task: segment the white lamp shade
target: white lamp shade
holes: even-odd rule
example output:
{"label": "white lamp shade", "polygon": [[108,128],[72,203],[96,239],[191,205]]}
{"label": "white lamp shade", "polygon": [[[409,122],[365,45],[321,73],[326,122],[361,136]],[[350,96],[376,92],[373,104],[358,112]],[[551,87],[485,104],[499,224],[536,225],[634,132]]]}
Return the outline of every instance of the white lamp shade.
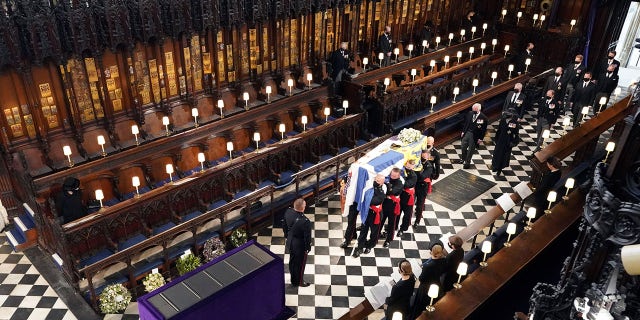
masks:
{"label": "white lamp shade", "polygon": [[393,52],[394,52],[395,55],[398,55],[400,51],[399,52],[399,48],[395,48]]}
{"label": "white lamp shade", "polygon": [[63,154],[66,156],[68,156],[72,154],[70,146],[63,146]]}
{"label": "white lamp shade", "polygon": [[253,136],[253,140],[256,142],[260,141],[261,137],[259,132],[254,132]]}
{"label": "white lamp shade", "polygon": [[285,124],[281,123],[280,125],[279,123],[279,132],[282,133],[286,132],[286,129]]}
{"label": "white lamp shade", "polygon": [[481,251],[484,253],[490,253],[492,249],[492,243],[490,241],[484,240],[481,247]]}
{"label": "white lamp shade", "polygon": [[527,65],[527,66],[531,64],[531,59],[530,58],[526,58],[525,61],[525,65]]}
{"label": "white lamp shade", "polygon": [[555,191],[551,191],[548,193],[547,200],[547,201],[551,202],[555,202],[557,197],[557,192]]}
{"label": "white lamp shade", "polygon": [[[444,58],[444,62],[447,63],[450,61],[450,57],[447,55],[445,55]],[[435,66],[435,63],[434,64]]]}
{"label": "white lamp shade", "polygon": [[250,96],[248,92],[244,92],[243,95],[243,100],[248,101],[250,98]]}
{"label": "white lamp shade", "polygon": [[547,129],[545,129],[542,134],[542,137],[545,139],[549,138],[550,134],[550,131]]}
{"label": "white lamp shade", "polygon": [[504,50],[505,51],[509,51],[510,47],[509,45],[505,45]]}
{"label": "white lamp shade", "polygon": [[541,21],[545,21],[546,17],[545,15],[541,15],[540,18]]}
{"label": "white lamp shade", "polygon": [[307,77],[306,75],[307,81],[312,81],[313,77],[312,73],[307,73]]}
{"label": "white lamp shade", "polygon": [[324,110],[324,114],[325,116],[329,116],[330,114],[331,109],[329,107],[325,107]]}
{"label": "white lamp shade", "polygon": [[586,106],[582,108],[581,112],[583,115],[587,115],[589,111],[589,106]]}
{"label": "white lamp shade", "polygon": [[616,96],[620,94],[621,93],[621,89],[622,88],[618,87],[614,90],[614,95],[616,95]]}
{"label": "white lamp shade", "polygon": [[293,79],[288,79],[287,84],[290,88],[291,87],[293,86]]}
{"label": "white lamp shade", "polygon": [[611,141],[609,142],[608,142],[605,148],[606,151],[611,152],[615,149],[615,143]]}
{"label": "white lamp shade", "polygon": [[104,199],[104,195],[102,190],[100,189],[96,189],[95,192],[95,196],[96,200],[102,200]]}
{"label": "white lamp shade", "polygon": [[140,180],[138,176],[133,176],[132,179],[132,186],[137,187],[141,186],[140,185]]}
{"label": "white lamp shade", "polygon": [[480,46],[481,49],[485,49],[486,47],[486,43],[484,42],[482,42]]}
{"label": "white lamp shade", "polygon": [[204,162],[205,160],[205,154],[201,152],[197,154],[198,163],[199,162]]}
{"label": "white lamp shade", "polygon": [[473,33],[475,33],[477,29],[475,26],[472,26],[471,31]]}
{"label": "white lamp shade", "polygon": [[464,36],[466,34],[466,30],[465,29],[461,29],[460,34],[462,36]]}
{"label": "white lamp shade", "polygon": [[573,26],[575,26],[577,21],[578,20],[573,19],[570,21],[570,25]]}
{"label": "white lamp shade", "polygon": [[474,87],[478,86],[479,82],[479,81],[478,79],[474,79],[472,82],[472,84]]}
{"label": "white lamp shade", "polygon": [[488,28],[488,24],[486,23],[485,22],[482,26],[482,28],[486,30]]}
{"label": "white lamp shade", "polygon": [[401,312],[394,312],[392,316],[392,319],[390,320],[403,320],[403,317]]}
{"label": "white lamp shade", "polygon": [[516,229],[517,225],[514,223],[509,223],[507,226],[506,233],[512,235],[516,233]]}
{"label": "white lamp shade", "polygon": [[567,117],[564,118],[562,124],[564,126],[568,126],[570,124],[571,120],[571,118],[567,116]]}
{"label": "white lamp shade", "polygon": [[607,102],[607,98],[605,97],[601,97],[599,101],[599,104],[602,105],[606,104]]}
{"label": "white lamp shade", "polygon": [[380,52],[382,53],[379,53],[378,57],[379,59],[380,60],[384,59],[384,53]]}
{"label": "white lamp shade", "polygon": [[496,73],[495,71],[491,73],[491,77],[492,79],[496,79],[497,77],[497,71]]}
{"label": "white lamp shade", "polygon": [[450,33],[448,37],[451,41],[454,37],[454,34],[452,33]]}
{"label": "white lamp shade", "polygon": [[133,135],[139,134],[139,129],[137,125],[132,125],[131,130],[132,134],[135,134]]}
{"label": "white lamp shade", "polygon": [[427,40],[423,40],[422,42],[422,46],[425,47],[428,45],[428,41]]}
{"label": "white lamp shade", "polygon": [[384,81],[384,85],[388,86],[390,83],[390,78],[385,78]]}
{"label": "white lamp shade", "polygon": [[625,271],[630,275],[640,275],[640,243],[635,245],[631,245],[623,246],[621,252],[621,258]]}
{"label": "white lamp shade", "polygon": [[497,43],[497,39],[492,39],[492,45],[496,45]]}
{"label": "white lamp shade", "polygon": [[503,16],[507,14],[507,10],[505,8],[504,10],[503,8],[502,13]]}
{"label": "white lamp shade", "polygon": [[362,62],[364,65],[368,64],[368,58],[366,57],[364,58],[363,58]]}
{"label": "white lamp shade", "polygon": [[217,107],[221,109],[225,108],[224,107],[224,101],[221,99],[220,98],[217,102]]}
{"label": "white lamp shade", "polygon": [[170,123],[169,117],[167,116],[163,116],[162,120],[162,124],[165,126],[169,125]]}
{"label": "white lamp shade", "polygon": [[436,43],[442,42],[441,41],[441,37],[437,36],[439,37],[436,37],[436,41],[435,39]]}
{"label": "white lamp shade", "polygon": [[526,218],[532,219],[536,217],[537,211],[535,207],[530,207],[527,212],[526,216],[528,217]]}
{"label": "white lamp shade", "polygon": [[229,151],[233,151],[234,149],[234,147],[233,142],[230,141],[226,143],[226,150]]}
{"label": "white lamp shade", "polygon": [[272,93],[272,91],[271,86],[266,86],[265,88],[265,92],[268,94]]}
{"label": "white lamp shade", "polygon": [[105,140],[104,136],[103,135],[99,135],[98,137],[97,135],[97,141],[99,145],[104,145],[106,143]]}
{"label": "white lamp shade", "polygon": [[461,58],[462,56],[462,51],[458,51],[456,55],[456,57]]}
{"label": "white lamp shade", "polygon": [[342,104],[343,108],[347,109],[349,106],[349,101],[347,100],[343,100]]}
{"label": "white lamp shade", "polygon": [[518,12],[517,13],[517,17],[520,18],[522,17],[522,12],[520,11]]}
{"label": "white lamp shade", "polygon": [[514,66],[515,65],[512,64],[508,65],[508,71],[510,71],[510,72],[514,70]]}
{"label": "white lamp shade", "polygon": [[431,298],[437,298],[438,296],[439,290],[439,286],[436,284],[431,284],[428,291],[428,296]]}
{"label": "white lamp shade", "polygon": [[415,69],[411,69],[411,75],[414,76],[417,74],[417,70]]}
{"label": "white lamp shade", "polygon": [[166,164],[166,173],[170,174],[174,172],[174,169],[172,164]]}
{"label": "white lamp shade", "polygon": [[197,117],[199,114],[199,112],[197,108],[192,108],[191,113],[193,117]]}
{"label": "white lamp shade", "polygon": [[302,124],[306,124],[308,123],[308,119],[306,115],[303,115],[301,118],[301,122]]}
{"label": "white lamp shade", "polygon": [[458,274],[463,276],[467,274],[468,270],[468,264],[464,262],[460,262],[458,266],[456,271],[457,273]]}
{"label": "white lamp shade", "polygon": [[533,16],[533,20],[537,20],[538,18],[538,14],[534,14]]}
{"label": "white lamp shade", "polygon": [[471,54],[475,52],[475,48],[474,47],[470,47],[469,49],[469,53]]}
{"label": "white lamp shade", "polygon": [[409,51],[412,51],[414,48],[413,44],[409,44],[407,48]]}
{"label": "white lamp shade", "polygon": [[431,104],[435,104],[436,102],[437,97],[435,96],[431,96],[430,101]]}
{"label": "white lamp shade", "polygon": [[568,189],[570,189],[574,187],[575,183],[575,179],[573,178],[568,178],[565,183],[565,187]]}
{"label": "white lamp shade", "polygon": [[453,90],[453,94],[456,95],[458,95],[460,91],[459,87],[455,87]]}

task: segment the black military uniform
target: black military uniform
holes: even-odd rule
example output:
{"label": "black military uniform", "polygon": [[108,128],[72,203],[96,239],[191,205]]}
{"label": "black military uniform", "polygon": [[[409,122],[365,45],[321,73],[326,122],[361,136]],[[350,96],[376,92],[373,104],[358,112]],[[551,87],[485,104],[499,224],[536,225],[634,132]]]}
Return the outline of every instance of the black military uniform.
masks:
{"label": "black military uniform", "polygon": [[386,197],[383,202],[382,207],[383,216],[382,217],[381,226],[388,220],[385,230],[384,238],[385,237],[384,247],[388,247],[390,242],[394,240],[395,230],[397,229],[400,212],[400,194],[403,192],[404,186],[399,177],[398,179],[391,179],[386,183],[387,187]]}
{"label": "black military uniform", "polygon": [[409,169],[405,168],[403,174],[404,180],[404,188],[400,196],[400,202],[402,214],[402,222],[399,230],[397,236],[402,236],[403,232],[407,231],[410,224],[413,213],[415,201],[415,188],[417,180],[417,174],[413,169]]}
{"label": "black military uniform", "polygon": [[294,286],[308,286],[309,284],[304,282],[303,278],[307,255],[311,248],[311,221],[301,212],[296,211],[292,208],[289,208],[285,213],[285,220],[284,231],[286,239],[286,247],[289,251],[290,256],[289,265],[289,270],[291,277],[291,284]]}
{"label": "black military uniform", "polygon": [[558,106],[558,103],[555,98],[551,97],[543,97],[539,103],[538,116],[536,130],[538,138],[537,139],[537,146],[540,147],[542,143],[542,132],[546,129],[551,130],[552,126],[556,123],[559,117],[561,110]]}
{"label": "black military uniform", "polygon": [[477,141],[483,139],[486,132],[488,119],[481,111],[476,114],[472,109],[466,116],[463,129],[463,134],[461,144],[462,152],[461,158],[464,164],[465,169],[469,168],[474,151],[475,152]]}
{"label": "black military uniform", "polygon": [[[440,174],[440,156],[438,151],[435,147],[428,150],[424,150],[421,159],[422,169],[417,174],[416,191],[415,214],[414,228],[418,225],[422,218],[424,208],[424,204],[428,193],[429,185],[434,180],[438,179]],[[424,153],[429,150],[428,154]],[[428,155],[428,158],[423,158]],[[425,180],[429,179],[429,181]]]}
{"label": "black military uniform", "polygon": [[[357,257],[364,251],[365,254],[370,252],[371,248],[374,247],[378,240],[380,226],[381,224],[382,204],[385,198],[385,192],[382,185],[377,184],[374,180],[373,188],[365,192],[365,199],[371,198],[367,208],[361,208],[361,210],[367,210],[367,215],[362,224],[362,228],[358,240],[358,245],[354,252],[353,257]],[[367,235],[370,230],[370,238],[367,242]]]}

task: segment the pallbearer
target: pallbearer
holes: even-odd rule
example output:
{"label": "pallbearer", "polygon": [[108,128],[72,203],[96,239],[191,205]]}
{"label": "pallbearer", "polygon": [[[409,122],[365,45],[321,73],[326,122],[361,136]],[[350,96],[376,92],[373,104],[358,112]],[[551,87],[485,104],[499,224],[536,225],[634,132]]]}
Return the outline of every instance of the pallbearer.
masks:
{"label": "pallbearer", "polygon": [[415,159],[410,159],[405,162],[404,170],[401,172],[404,179],[404,189],[400,196],[400,202],[402,214],[402,217],[400,229],[397,234],[398,237],[401,237],[405,231],[407,231],[409,226],[411,222],[411,218],[413,214],[415,199],[415,187],[417,180],[417,175],[415,171]]}
{"label": "pallbearer", "polygon": [[439,178],[440,172],[440,155],[438,150],[434,146],[434,138],[430,135],[427,139],[427,144],[426,149],[423,149],[421,155],[421,169],[417,173],[417,180],[416,184],[415,221],[412,227],[416,228],[421,221],[424,208],[424,204],[427,196],[430,192],[431,188],[431,183],[435,180]]}
{"label": "pallbearer", "polygon": [[[379,230],[381,224],[382,204],[385,199],[386,190],[385,179],[384,175],[378,173],[374,179],[373,188],[366,190],[362,201],[357,208],[361,215],[362,227],[358,240],[358,245],[353,254],[353,257],[359,257],[363,252],[366,254],[370,252],[377,242]],[[367,237],[370,230],[370,237],[367,242]]]}
{"label": "pallbearer", "polygon": [[401,179],[401,169],[393,167],[389,176],[389,180],[386,184],[387,188],[386,197],[382,205],[383,215],[381,225],[384,225],[385,221],[387,222],[383,236],[385,240],[383,247],[389,247],[390,242],[394,240],[395,231],[398,226],[398,222],[401,210],[400,201],[400,195],[403,191],[404,185]]}

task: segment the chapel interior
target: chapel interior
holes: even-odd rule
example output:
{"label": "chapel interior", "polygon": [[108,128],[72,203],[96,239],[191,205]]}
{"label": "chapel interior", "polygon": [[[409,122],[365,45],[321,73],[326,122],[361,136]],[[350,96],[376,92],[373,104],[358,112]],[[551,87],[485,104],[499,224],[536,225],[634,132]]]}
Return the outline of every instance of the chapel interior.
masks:
{"label": "chapel interior", "polygon": [[[269,233],[269,248],[283,247],[281,223],[283,212],[300,196],[318,213],[327,211],[342,222],[314,235],[328,245],[325,252],[346,269],[346,279],[350,279],[351,250],[338,249],[347,222],[335,204],[341,183],[357,160],[407,127],[435,137],[437,149],[455,151],[459,144],[462,121],[475,102],[494,124],[499,121],[506,95],[518,82],[538,92],[557,66],[567,66],[580,53],[588,70],[596,71],[612,49],[621,63],[619,91],[590,110],[578,124],[557,123],[540,148],[525,149],[516,162],[525,176],[502,178],[509,190],[485,193],[464,208],[486,205],[486,211],[464,225],[451,227],[451,233],[462,236],[470,273],[462,276],[462,286],[438,297],[434,312],[424,312],[418,319],[526,319],[640,319],[640,123],[637,88],[640,51],[640,2],[633,0],[241,0],[0,0],[0,199],[9,221],[3,231],[0,260],[25,256],[19,263],[33,266],[66,305],[58,319],[103,319],[98,300],[107,284],[122,283],[135,299],[145,294],[142,280],[156,269],[167,279],[177,276],[176,262],[187,250],[201,256],[207,239],[216,238],[230,248],[240,229],[259,243]],[[545,162],[554,156],[563,161],[562,179],[548,211],[530,219],[525,209],[531,205],[513,188],[521,182],[534,190],[548,170]],[[16,294],[12,267],[0,270],[0,310],[11,319],[36,319],[55,307],[10,304]],[[384,311],[373,307],[364,294],[371,285],[365,281],[356,292],[345,292],[346,306],[325,316],[329,319],[381,319]],[[62,216],[56,198],[65,190],[68,177],[78,179],[86,214],[69,220]],[[341,82],[333,81],[331,55],[346,41],[352,60]],[[289,287],[286,302],[300,320],[324,318],[313,304],[305,305]],[[377,39],[389,25],[393,51],[384,67]],[[393,268],[401,258],[398,251],[381,249]],[[514,201],[512,208],[505,210],[495,200],[504,193]],[[534,43],[533,57],[516,65],[528,43]],[[447,174],[464,169],[443,156]],[[479,176],[487,167],[477,161],[469,172]],[[420,229],[428,241],[445,235]],[[507,232],[508,221],[517,223],[517,236]],[[315,288],[308,296],[334,295]],[[524,122],[536,122],[533,106]],[[486,240],[494,244],[487,252],[481,247]],[[121,319],[138,319],[135,311]],[[411,235],[396,246],[416,240]],[[426,41],[422,28],[431,27]],[[319,276],[319,266],[307,272]],[[485,137],[489,145],[495,130]],[[473,25],[465,20],[473,12]]]}

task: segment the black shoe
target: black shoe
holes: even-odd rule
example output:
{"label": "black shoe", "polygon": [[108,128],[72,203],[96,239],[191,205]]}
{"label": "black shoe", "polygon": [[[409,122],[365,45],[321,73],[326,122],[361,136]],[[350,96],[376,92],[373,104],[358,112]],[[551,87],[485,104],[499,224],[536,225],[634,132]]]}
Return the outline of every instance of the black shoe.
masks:
{"label": "black shoe", "polygon": [[384,248],[388,248],[390,244],[389,241],[385,241],[383,245]]}
{"label": "black shoe", "polygon": [[414,229],[418,227],[418,223],[417,222],[413,224],[413,227]]}
{"label": "black shoe", "polygon": [[340,246],[342,248],[347,248],[349,246],[349,242],[348,241],[344,241]]}
{"label": "black shoe", "polygon": [[463,167],[463,169],[469,169],[470,167],[470,165],[468,164],[464,164]]}
{"label": "black shoe", "polygon": [[387,237],[387,233],[386,232],[382,232],[380,236],[380,238],[386,238]]}
{"label": "black shoe", "polygon": [[356,231],[361,231],[362,227],[363,226],[358,226],[357,228],[356,226]]}
{"label": "black shoe", "polygon": [[460,159],[459,159],[455,161],[456,164],[460,164],[464,163],[464,160]]}
{"label": "black shoe", "polygon": [[371,248],[365,248],[363,252],[365,254],[369,254],[371,252]]}
{"label": "black shoe", "polygon": [[356,258],[360,256],[362,252],[361,249],[357,248],[357,250],[356,248],[352,256]]}
{"label": "black shoe", "polygon": [[300,285],[300,287],[306,287],[310,286],[310,283],[306,282],[303,281]]}
{"label": "black shoe", "polygon": [[403,231],[401,230],[397,232],[397,237],[401,237],[403,235]]}

